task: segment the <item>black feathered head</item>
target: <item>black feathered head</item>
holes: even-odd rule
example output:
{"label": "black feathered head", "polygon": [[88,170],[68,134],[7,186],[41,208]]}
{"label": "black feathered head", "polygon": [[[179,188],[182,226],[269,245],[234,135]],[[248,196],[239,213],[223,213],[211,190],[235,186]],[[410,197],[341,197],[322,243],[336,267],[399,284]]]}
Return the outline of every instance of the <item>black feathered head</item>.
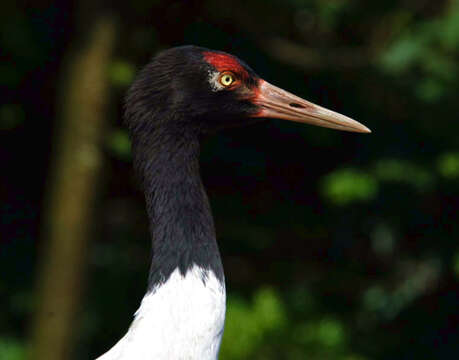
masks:
{"label": "black feathered head", "polygon": [[370,132],[366,127],[345,116],[323,108],[287,92],[261,79],[250,67],[233,55],[196,46],[183,46],[166,50],[155,56],[151,62],[142,69],[128,92],[126,104],[126,120],[132,132],[165,127],[182,131],[201,133],[225,127],[249,123],[261,118],[278,118],[342,130],[360,132]]}

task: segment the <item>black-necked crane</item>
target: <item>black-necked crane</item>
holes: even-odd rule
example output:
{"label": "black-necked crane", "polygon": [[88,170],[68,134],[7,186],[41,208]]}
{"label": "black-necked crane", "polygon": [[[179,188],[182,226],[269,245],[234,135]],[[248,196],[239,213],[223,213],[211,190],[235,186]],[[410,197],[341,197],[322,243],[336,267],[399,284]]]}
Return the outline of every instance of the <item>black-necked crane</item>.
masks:
{"label": "black-necked crane", "polygon": [[147,291],[126,335],[98,360],[217,360],[224,325],[226,304],[224,273],[217,243],[211,211],[199,172],[200,135],[226,127],[248,124],[263,118],[278,118],[341,130],[366,133],[371,131],[352,119],[309,102],[266,82],[243,62],[230,54],[194,46],[182,46],[163,51],[141,70],[128,92],[125,117],[132,141],[134,167],[140,177],[144,191],[152,241],[152,257]]}

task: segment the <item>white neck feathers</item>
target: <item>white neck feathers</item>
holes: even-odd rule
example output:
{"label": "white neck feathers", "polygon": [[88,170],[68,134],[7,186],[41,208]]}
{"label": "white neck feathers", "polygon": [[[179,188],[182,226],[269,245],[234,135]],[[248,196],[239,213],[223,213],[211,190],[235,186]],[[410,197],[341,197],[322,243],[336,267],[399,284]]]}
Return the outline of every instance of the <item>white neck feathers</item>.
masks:
{"label": "white neck feathers", "polygon": [[177,268],[166,282],[158,285],[146,294],[143,299],[140,307],[135,314],[135,318],[126,335],[109,351],[96,360],[216,360],[223,332],[226,303],[225,287],[224,283],[220,282],[213,272],[195,265],[183,276]]}

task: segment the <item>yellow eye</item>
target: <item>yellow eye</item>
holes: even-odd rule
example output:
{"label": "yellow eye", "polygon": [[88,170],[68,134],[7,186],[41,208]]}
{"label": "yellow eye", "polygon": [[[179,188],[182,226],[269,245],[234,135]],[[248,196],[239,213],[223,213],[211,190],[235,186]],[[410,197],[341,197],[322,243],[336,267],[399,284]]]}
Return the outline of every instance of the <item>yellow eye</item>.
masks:
{"label": "yellow eye", "polygon": [[229,72],[225,72],[220,76],[219,80],[222,85],[226,87],[230,86],[235,80],[234,76],[233,74]]}

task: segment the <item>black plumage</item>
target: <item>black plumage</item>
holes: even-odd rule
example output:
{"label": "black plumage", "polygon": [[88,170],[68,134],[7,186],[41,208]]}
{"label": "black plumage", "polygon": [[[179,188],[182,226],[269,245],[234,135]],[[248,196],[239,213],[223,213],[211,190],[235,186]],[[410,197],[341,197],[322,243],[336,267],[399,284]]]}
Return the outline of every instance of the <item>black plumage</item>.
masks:
{"label": "black plumage", "polygon": [[[152,255],[148,289],[130,330],[114,347],[100,358],[104,360],[139,359],[145,360],[170,359],[170,353],[181,359],[216,360],[223,330],[226,299],[223,268],[216,240],[214,225],[209,203],[199,172],[200,137],[222,128],[249,124],[265,118],[278,118],[348,131],[369,132],[367,128],[351,119],[311,103],[266,82],[244,63],[232,55],[195,46],[184,46],[163,51],[139,72],[126,97],[125,120],[131,136],[134,167],[144,191],[152,241]],[[157,348],[149,347],[154,339]],[[150,338],[153,332],[156,338]]]}
{"label": "black plumage", "polygon": [[[213,92],[208,81],[209,73],[216,70],[203,60],[203,52],[209,50],[193,46],[185,46],[167,50],[159,54],[141,70],[127,94],[125,117],[132,141],[134,166],[144,189],[151,234],[153,240],[151,269],[149,279],[149,288],[167,280],[170,274],[178,267],[183,274],[194,264],[213,270],[219,279],[223,281],[223,271],[215,236],[214,226],[209,204],[199,173],[199,139],[204,133],[250,121],[247,116],[257,111],[255,105],[235,92]],[[257,75],[247,66],[245,66],[250,75],[247,86],[255,86]]]}

